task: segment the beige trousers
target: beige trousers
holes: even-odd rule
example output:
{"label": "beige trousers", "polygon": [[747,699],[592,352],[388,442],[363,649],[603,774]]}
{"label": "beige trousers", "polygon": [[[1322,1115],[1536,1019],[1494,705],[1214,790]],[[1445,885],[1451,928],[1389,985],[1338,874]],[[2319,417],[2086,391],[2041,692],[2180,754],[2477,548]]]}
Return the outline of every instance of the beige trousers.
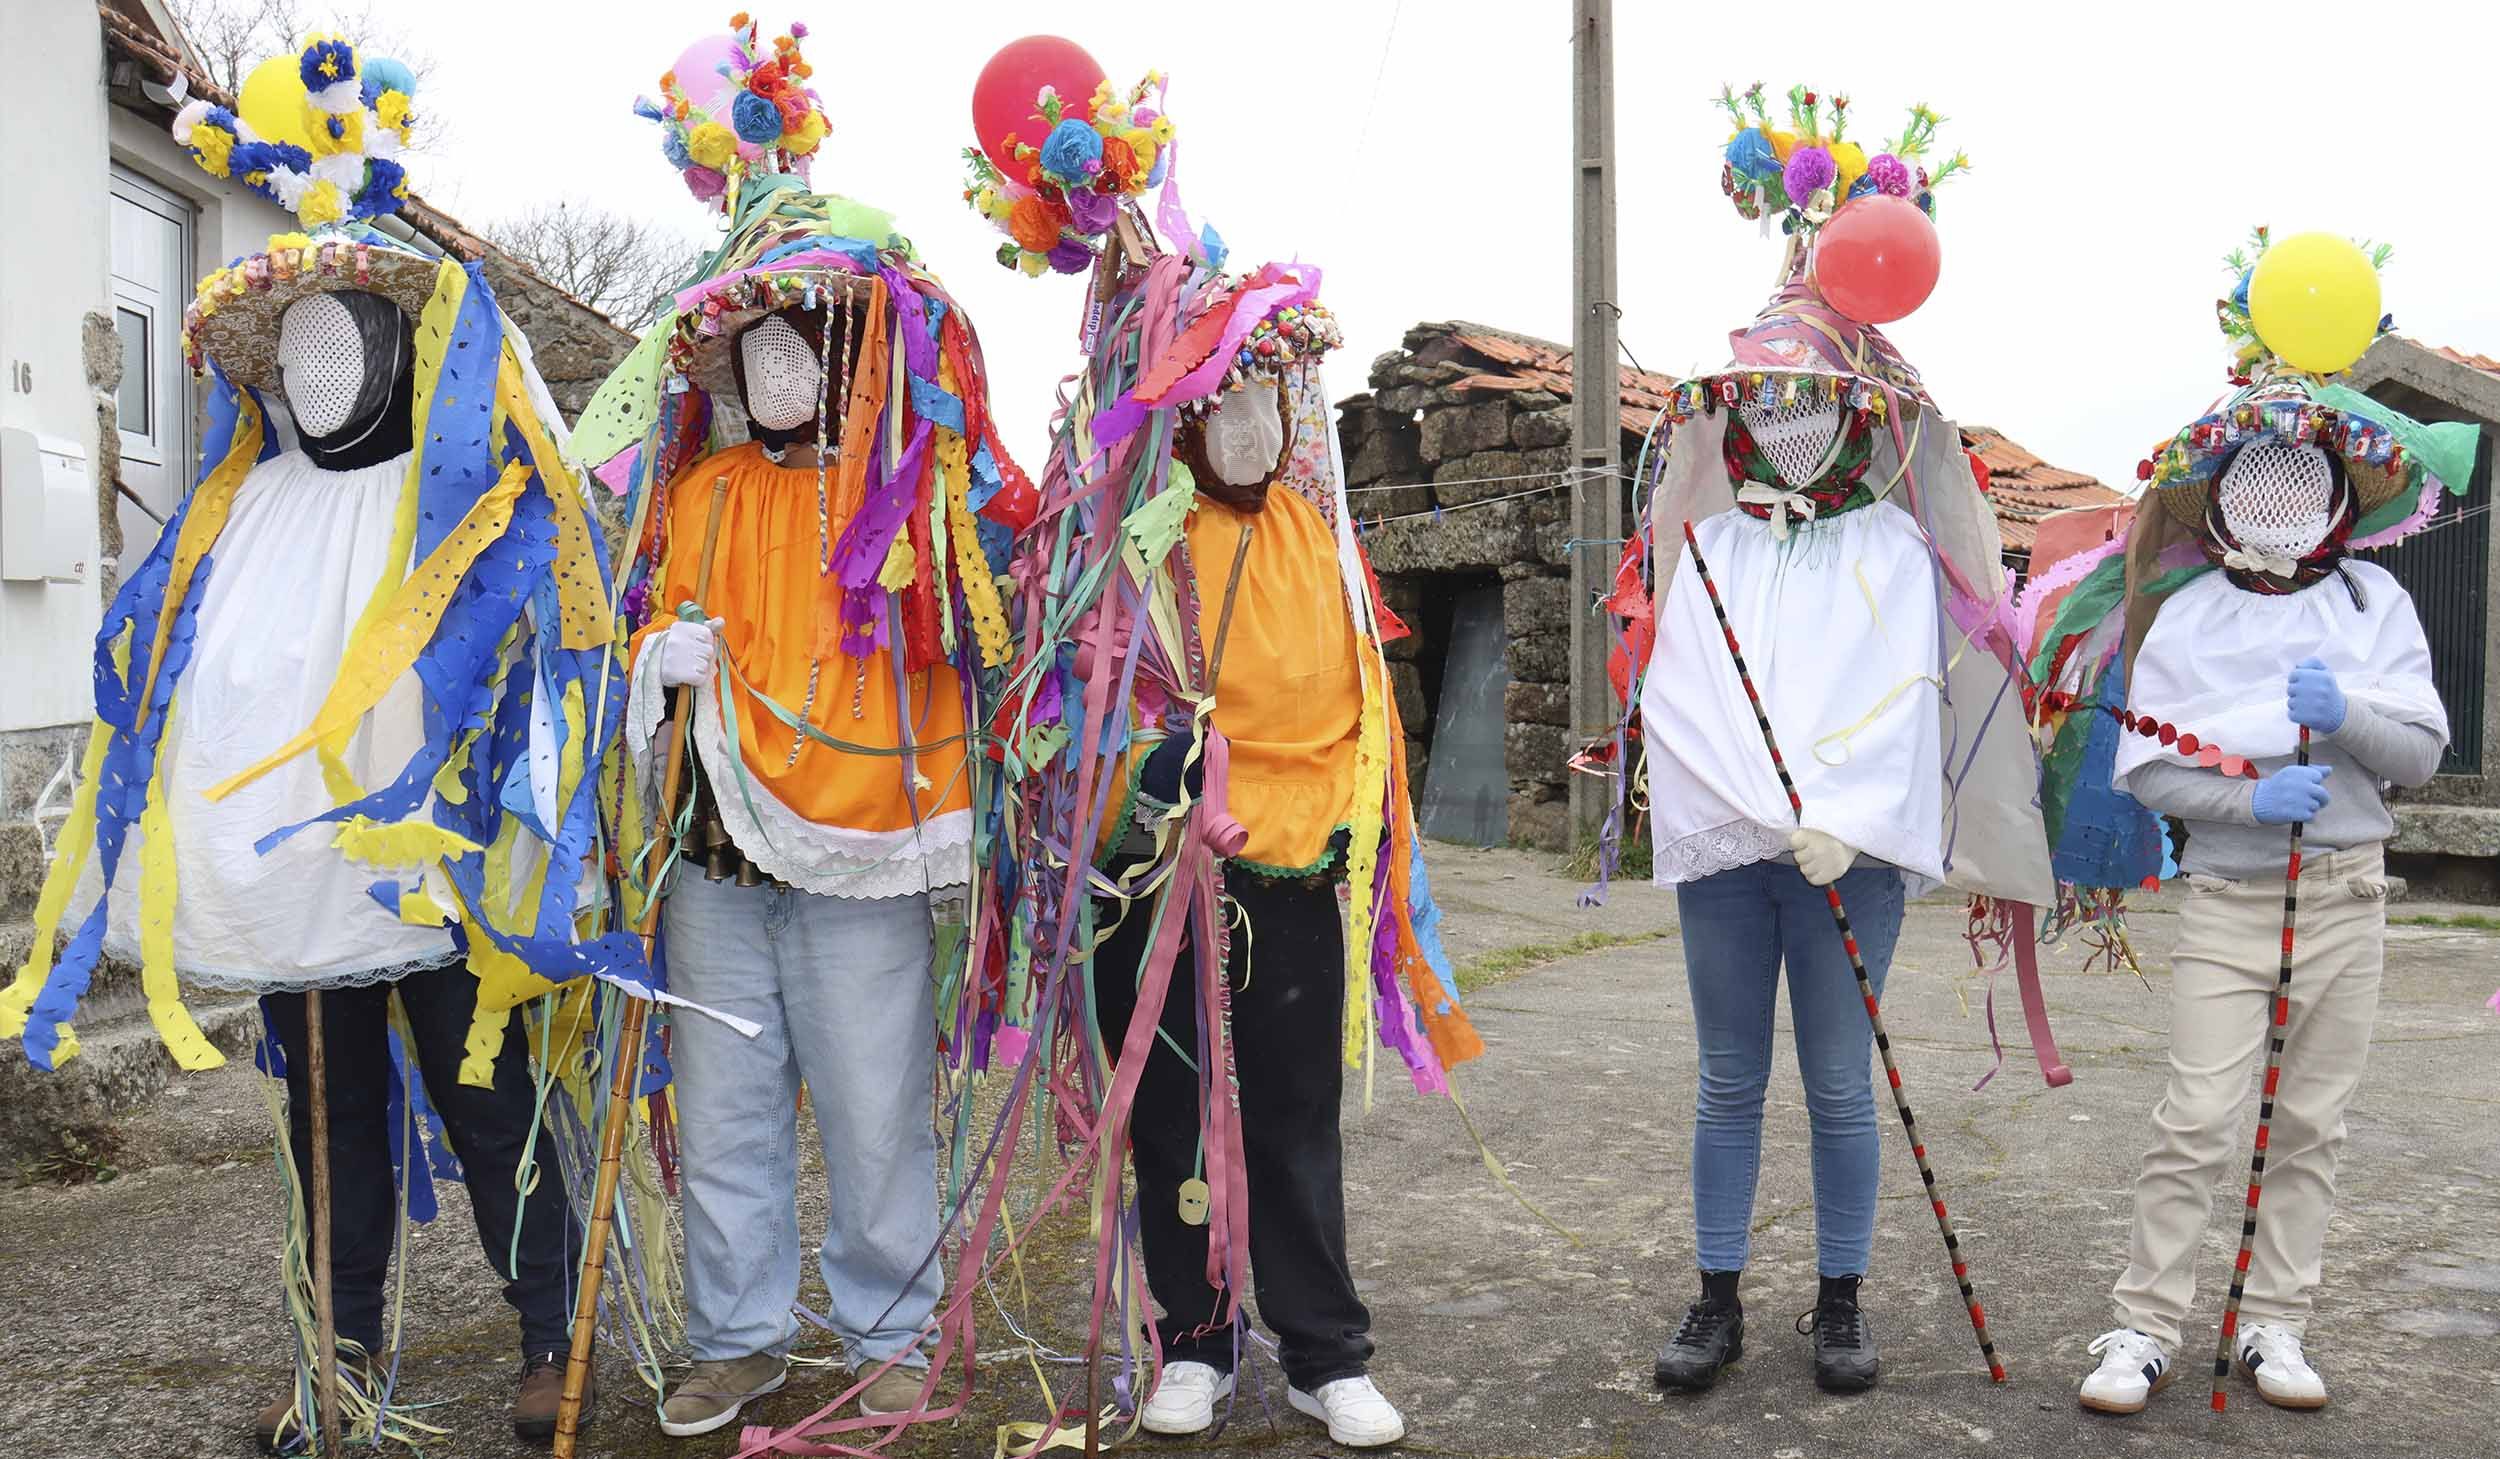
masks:
{"label": "beige trousers", "polygon": [[[2284,884],[2280,879],[2241,881],[2192,875],[2174,956],[2169,1083],[2152,1116],[2153,1138],[2136,1184],[2130,1266],[2112,1292],[2118,1321],[2176,1349],[2195,1294],[2195,1263],[2218,1181],[2229,1180],[2232,1235],[2237,1234],[2254,1131],[2242,1125],[2254,1069],[2261,1069],[2279,970]],[[2242,1320],[2303,1329],[2320,1276],[2322,1243],[2333,1204],[2335,1163],[2345,1136],[2344,1113],[2362,1078],[2382,979],[2387,884],[2380,847],[2306,854],[2298,891],[2289,1017]]]}

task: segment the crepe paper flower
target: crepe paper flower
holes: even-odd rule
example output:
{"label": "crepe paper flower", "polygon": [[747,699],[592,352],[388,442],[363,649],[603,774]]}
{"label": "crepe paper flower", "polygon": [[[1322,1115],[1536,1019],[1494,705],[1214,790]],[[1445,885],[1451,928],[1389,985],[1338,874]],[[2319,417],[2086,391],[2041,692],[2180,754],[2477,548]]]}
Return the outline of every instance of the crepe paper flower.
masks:
{"label": "crepe paper flower", "polygon": [[786,133],[783,142],[785,149],[798,156],[805,156],[813,153],[829,133],[831,124],[821,110],[810,112],[794,133]]}
{"label": "crepe paper flower", "polygon": [[1783,172],[1783,187],[1792,201],[1802,205],[1816,194],[1831,187],[1837,176],[1837,166],[1830,152],[1820,145],[1805,145],[1797,148],[1787,159]]}
{"label": "crepe paper flower", "polygon": [[314,41],[302,51],[299,63],[300,77],[308,92],[318,93],[337,82],[354,79],[356,72],[354,49],[348,42],[337,38],[322,38]]}
{"label": "crepe paper flower", "polygon": [[790,32],[791,37],[797,40],[803,40],[809,35],[809,28],[802,22],[795,21],[791,23]]}
{"label": "crepe paper flower", "polygon": [[295,209],[300,221],[314,226],[341,221],[345,215],[347,200],[335,183],[323,180],[312,183],[304,192]]}
{"label": "crepe paper flower", "polygon": [[1101,137],[1085,122],[1069,119],[1057,124],[1041,148],[1040,165],[1044,173],[1065,185],[1079,185],[1090,179],[1101,167],[1103,150]]}
{"label": "crepe paper flower", "polygon": [[1796,133],[1778,129],[1766,129],[1764,133],[1778,162],[1784,167],[1799,145],[1800,139]]}
{"label": "crepe paper flower", "polygon": [[1876,156],[1868,162],[1866,175],[1884,195],[1906,198],[1913,191],[1909,167],[1898,157],[1888,152]]}
{"label": "crepe paper flower", "polygon": [[673,166],[681,170],[694,165],[693,159],[688,149],[686,134],[682,129],[671,128],[663,134],[662,147],[664,158]]}
{"label": "crepe paper flower", "polygon": [[408,93],[397,89],[387,89],[378,94],[373,106],[374,114],[378,122],[398,135],[403,142],[407,141],[414,121],[411,99]]}
{"label": "crepe paper flower", "polygon": [[745,31],[752,23],[749,13],[741,10],[733,14],[729,22],[730,29],[734,31]]}
{"label": "crepe paper flower", "polygon": [[370,217],[395,211],[399,202],[405,199],[405,171],[399,164],[389,159],[374,158],[367,161],[365,182],[354,200],[353,212],[359,217]]}
{"label": "crepe paper flower", "polygon": [[1117,221],[1117,205],[1114,195],[1089,188],[1080,188],[1066,195],[1071,224],[1078,232],[1091,235],[1107,232]]}
{"label": "crepe paper flower", "polygon": [[721,172],[736,154],[737,137],[729,128],[713,121],[706,121],[693,129],[687,137],[687,152],[697,166]]}
{"label": "crepe paper flower", "polygon": [[237,149],[237,123],[230,113],[225,113],[222,108],[211,108],[209,114],[191,127],[187,141],[194,159],[208,173],[221,179],[229,176],[232,156]]}
{"label": "crepe paper flower", "polygon": [[1135,151],[1123,137],[1111,136],[1103,138],[1099,178],[1103,187],[1115,193],[1125,193],[1131,191],[1141,171]]}
{"label": "crepe paper flower", "polygon": [[1740,178],[1757,181],[1776,176],[1780,173],[1780,160],[1776,155],[1769,139],[1759,127],[1746,127],[1729,140],[1724,153],[1724,162]]}
{"label": "crepe paper flower", "polygon": [[726,178],[721,171],[708,166],[694,165],[683,169],[681,175],[690,191],[698,201],[708,202],[722,197],[726,189]]}
{"label": "crepe paper flower", "polygon": [[1010,236],[1029,253],[1045,254],[1059,242],[1061,231],[1058,221],[1045,201],[1037,195],[1018,201],[1011,213],[1008,222]]}
{"label": "crepe paper flower", "polygon": [[1837,177],[1832,189],[1837,197],[1853,196],[1855,187],[1867,172],[1868,158],[1859,144],[1834,141],[1829,150],[1837,171]]}
{"label": "crepe paper flower", "polygon": [[1074,239],[1064,239],[1046,255],[1049,266],[1056,272],[1070,274],[1082,272],[1094,262],[1094,252],[1082,242]]}
{"label": "crepe paper flower", "polygon": [[741,139],[759,145],[768,145],[779,139],[783,129],[783,119],[779,108],[767,97],[748,91],[737,94],[731,109],[735,131]]}

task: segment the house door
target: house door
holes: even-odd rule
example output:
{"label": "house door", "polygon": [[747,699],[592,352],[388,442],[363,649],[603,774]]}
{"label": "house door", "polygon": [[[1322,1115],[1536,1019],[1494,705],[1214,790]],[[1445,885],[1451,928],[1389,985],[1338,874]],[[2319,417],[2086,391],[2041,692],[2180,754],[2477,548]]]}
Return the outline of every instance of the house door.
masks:
{"label": "house door", "polygon": [[118,502],[124,544],[120,558],[125,574],[152,548],[163,522],[188,490],[192,474],[193,394],[181,354],[180,325],[192,282],[192,208],[184,199],[116,165],[110,175],[112,218],[111,251],[114,317],[123,355],[118,414],[123,479],[132,494]]}

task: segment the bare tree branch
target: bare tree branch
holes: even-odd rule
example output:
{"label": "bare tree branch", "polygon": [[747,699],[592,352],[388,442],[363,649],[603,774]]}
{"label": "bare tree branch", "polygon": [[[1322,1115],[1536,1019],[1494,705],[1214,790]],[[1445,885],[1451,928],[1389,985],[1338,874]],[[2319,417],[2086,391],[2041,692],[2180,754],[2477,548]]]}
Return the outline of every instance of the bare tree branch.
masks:
{"label": "bare tree branch", "polygon": [[640,331],[658,318],[667,298],[703,260],[704,251],[666,229],[584,202],[560,200],[485,227],[482,233],[498,248],[629,330]]}

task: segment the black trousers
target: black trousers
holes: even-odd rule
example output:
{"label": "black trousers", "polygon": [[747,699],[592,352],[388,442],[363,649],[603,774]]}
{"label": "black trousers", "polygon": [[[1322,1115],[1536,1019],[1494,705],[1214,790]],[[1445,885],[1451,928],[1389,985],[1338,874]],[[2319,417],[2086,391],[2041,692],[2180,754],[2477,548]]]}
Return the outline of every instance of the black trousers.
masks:
{"label": "black trousers", "polygon": [[[1307,1393],[1332,1380],[1364,1374],[1372,1349],[1369,1312],[1356,1292],[1346,1253],[1340,1114],[1342,1088],[1343,930],[1335,887],[1323,881],[1272,881],[1237,870],[1227,875],[1227,892],[1248,920],[1232,934],[1228,971],[1250,1219],[1249,1240],[1256,1311],[1277,1338],[1287,1381]],[[1209,1230],[1179,1218],[1179,1187],[1199,1173],[1200,1113],[1196,1073],[1163,1038],[1153,1043],[1135,1100],[1130,1133],[1149,1289],[1164,1315],[1156,1327],[1169,1361],[1198,1360],[1226,1372],[1233,1367],[1233,1334],[1216,1323],[1222,1293],[1205,1277]],[[1116,1057],[1136,1005],[1137,972],[1148,948],[1152,907],[1140,902],[1095,956],[1095,994],[1102,1035]],[[1161,1019],[1166,1036],[1196,1059],[1200,1033],[1187,935]],[[1105,901],[1095,907],[1100,922],[1119,915],[1119,905]]]}
{"label": "black trousers", "polygon": [[[451,964],[411,973],[396,983],[413,1037],[413,1057],[462,1167],[487,1264],[505,1281],[504,1298],[520,1314],[523,1356],[566,1351],[570,1342],[568,1283],[579,1244],[552,1140],[538,1143],[535,1186],[523,1197],[514,1179],[536,1113],[525,1027],[516,1009],[509,1017],[489,1089],[462,1085],[458,1073],[476,1000],[477,979],[462,966]],[[399,1214],[389,1146],[387,1004],[392,985],[324,990],[322,999],[332,1201],[333,1298],[339,1335],[379,1353],[383,1336],[385,1281]],[[311,1145],[304,995],[279,993],[261,1000],[286,1058],[289,1122],[297,1177],[309,1203]]]}

